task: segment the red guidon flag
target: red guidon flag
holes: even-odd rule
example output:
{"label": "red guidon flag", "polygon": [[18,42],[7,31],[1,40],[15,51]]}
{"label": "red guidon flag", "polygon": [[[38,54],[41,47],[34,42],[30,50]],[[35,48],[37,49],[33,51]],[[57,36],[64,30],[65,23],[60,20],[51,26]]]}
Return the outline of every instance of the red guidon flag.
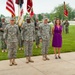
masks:
{"label": "red guidon flag", "polygon": [[64,15],[67,16],[68,16],[68,11],[66,7],[65,2],[64,3]]}
{"label": "red guidon flag", "polygon": [[30,15],[30,17],[33,17],[34,15],[33,8],[33,4],[32,0],[27,0],[27,10]]}
{"label": "red guidon flag", "polygon": [[13,18],[15,15],[15,9],[14,5],[13,0],[7,0],[6,4],[6,8],[11,14]]}

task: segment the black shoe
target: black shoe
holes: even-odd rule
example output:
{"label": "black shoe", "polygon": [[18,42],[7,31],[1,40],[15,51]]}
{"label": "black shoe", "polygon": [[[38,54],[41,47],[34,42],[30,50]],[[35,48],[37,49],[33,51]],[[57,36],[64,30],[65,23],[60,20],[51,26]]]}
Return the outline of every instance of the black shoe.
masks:
{"label": "black shoe", "polygon": [[60,58],[62,57],[58,56],[59,59],[62,59]]}

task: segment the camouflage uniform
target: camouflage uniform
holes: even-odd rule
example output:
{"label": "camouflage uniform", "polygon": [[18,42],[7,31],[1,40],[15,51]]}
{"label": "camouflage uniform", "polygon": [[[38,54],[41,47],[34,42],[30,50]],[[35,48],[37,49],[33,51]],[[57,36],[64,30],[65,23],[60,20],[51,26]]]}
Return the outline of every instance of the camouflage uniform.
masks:
{"label": "camouflage uniform", "polygon": [[2,24],[0,19],[0,49],[2,49]]}
{"label": "camouflage uniform", "polygon": [[66,34],[69,33],[69,22],[67,21],[66,20],[64,24],[65,26],[65,30]]}
{"label": "camouflage uniform", "polygon": [[18,25],[13,25],[13,26],[9,24],[9,25],[6,26],[5,29],[3,37],[4,37],[5,41],[7,41],[7,45],[8,53],[8,58],[11,59],[16,58],[17,49],[18,45],[18,38],[19,32]]}
{"label": "camouflage uniform", "polygon": [[2,49],[4,52],[6,48],[6,44],[3,38],[4,30],[5,26],[6,28],[7,23],[6,22],[2,22],[2,29],[3,27],[2,34]]}
{"label": "camouflage uniform", "polygon": [[22,33],[21,31],[22,40],[24,40],[24,49],[26,57],[28,57],[32,55],[33,42],[33,38],[34,28],[34,24],[32,23],[24,23],[23,26]]}
{"label": "camouflage uniform", "polygon": [[38,46],[40,42],[39,37],[40,39],[40,35],[39,24],[41,23],[37,22],[36,21],[35,28],[35,41],[37,46]]}
{"label": "camouflage uniform", "polygon": [[49,45],[51,33],[51,28],[49,24],[44,24],[43,22],[40,26],[40,30],[42,41],[42,53],[43,55],[47,54]]}

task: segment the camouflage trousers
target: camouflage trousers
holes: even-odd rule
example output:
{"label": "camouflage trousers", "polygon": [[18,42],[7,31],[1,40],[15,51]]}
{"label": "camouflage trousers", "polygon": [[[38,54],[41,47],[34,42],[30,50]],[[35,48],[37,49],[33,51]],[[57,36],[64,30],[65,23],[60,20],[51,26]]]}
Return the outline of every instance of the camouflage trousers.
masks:
{"label": "camouflage trousers", "polygon": [[65,30],[66,34],[69,33],[69,28],[67,27],[65,27]]}
{"label": "camouflage trousers", "polygon": [[8,53],[8,57],[9,59],[16,58],[17,50],[18,47],[18,43],[16,42],[8,42],[7,45]]}
{"label": "camouflage trousers", "polygon": [[42,40],[42,55],[44,55],[48,53],[49,44],[49,40]]}
{"label": "camouflage trousers", "polygon": [[3,40],[3,36],[0,36],[0,49],[4,50],[5,48],[6,50],[6,44],[4,38]]}
{"label": "camouflage trousers", "polygon": [[38,35],[38,31],[35,31],[35,39],[36,45],[39,45],[40,43],[40,39]]}
{"label": "camouflage trousers", "polygon": [[24,49],[26,57],[28,56],[32,56],[33,43],[33,41],[24,41]]}
{"label": "camouflage trousers", "polygon": [[6,44],[4,39],[2,39],[2,50],[6,49]]}
{"label": "camouflage trousers", "polygon": [[23,47],[23,42],[21,38],[21,35],[18,39],[18,43],[19,47]]}
{"label": "camouflage trousers", "polygon": [[40,41],[39,36],[36,36],[35,39],[36,45],[39,45],[40,43]]}

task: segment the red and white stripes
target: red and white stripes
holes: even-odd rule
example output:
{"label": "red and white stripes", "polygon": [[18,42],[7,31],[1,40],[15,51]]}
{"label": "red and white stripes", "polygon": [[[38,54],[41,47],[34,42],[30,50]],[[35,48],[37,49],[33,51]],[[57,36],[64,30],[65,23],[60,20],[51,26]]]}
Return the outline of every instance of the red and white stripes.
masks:
{"label": "red and white stripes", "polygon": [[12,16],[15,16],[15,9],[14,5],[13,0],[7,0],[6,5],[6,9],[10,12]]}

